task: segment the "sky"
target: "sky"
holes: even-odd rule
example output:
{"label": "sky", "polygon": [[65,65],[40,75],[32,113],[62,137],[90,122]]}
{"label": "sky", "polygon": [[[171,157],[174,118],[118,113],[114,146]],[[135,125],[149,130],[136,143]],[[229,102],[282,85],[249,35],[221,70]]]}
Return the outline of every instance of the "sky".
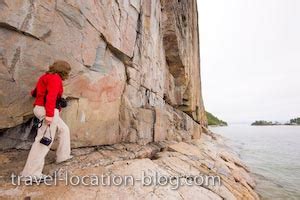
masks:
{"label": "sky", "polygon": [[197,0],[200,35],[200,55],[203,98],[206,110],[229,123],[250,123],[256,120],[268,120],[284,122],[296,117],[300,117],[300,0]]}

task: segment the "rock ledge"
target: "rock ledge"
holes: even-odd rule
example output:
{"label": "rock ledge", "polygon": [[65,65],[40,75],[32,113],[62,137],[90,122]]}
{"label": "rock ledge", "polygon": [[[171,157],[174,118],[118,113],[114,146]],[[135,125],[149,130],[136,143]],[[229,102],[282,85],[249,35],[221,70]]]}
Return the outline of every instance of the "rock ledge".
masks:
{"label": "rock ledge", "polygon": [[209,132],[202,135],[201,139],[197,139],[184,142],[167,141],[150,143],[146,145],[140,145],[132,143],[123,143],[111,145],[99,146],[73,149],[72,152],[75,156],[71,161],[59,164],[54,163],[55,152],[51,151],[46,160],[45,171],[51,174],[56,173],[61,179],[65,179],[67,173],[68,177],[77,176],[106,175],[127,176],[131,175],[136,179],[140,178],[144,170],[145,175],[154,176],[155,174],[173,177],[178,176],[187,179],[191,176],[219,176],[222,184],[208,184],[187,186],[189,185],[180,186],[176,190],[174,184],[165,186],[158,185],[142,186],[140,182],[135,181],[135,185],[119,186],[93,186],[75,185],[77,186],[66,185],[64,181],[60,182],[56,185],[48,186],[44,184],[31,186],[22,185],[18,186],[13,186],[10,179],[11,173],[19,173],[25,162],[28,151],[22,150],[11,150],[1,152],[0,162],[3,163],[0,167],[1,183],[0,192],[3,199],[12,198],[18,199],[28,197],[36,199],[116,199],[123,199],[125,195],[127,199],[200,199],[242,199],[259,199],[258,195],[254,192],[255,183],[249,174],[249,170],[233,152],[225,145],[221,136]]}

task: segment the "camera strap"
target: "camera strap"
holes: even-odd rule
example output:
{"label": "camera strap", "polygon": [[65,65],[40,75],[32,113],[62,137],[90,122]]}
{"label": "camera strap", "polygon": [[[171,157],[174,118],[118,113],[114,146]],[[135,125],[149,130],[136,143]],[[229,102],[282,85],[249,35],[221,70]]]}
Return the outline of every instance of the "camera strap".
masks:
{"label": "camera strap", "polygon": [[47,129],[49,129],[50,137],[50,139],[52,139],[50,127],[50,125],[47,125],[47,126],[43,134],[45,137],[45,135],[47,131]]}

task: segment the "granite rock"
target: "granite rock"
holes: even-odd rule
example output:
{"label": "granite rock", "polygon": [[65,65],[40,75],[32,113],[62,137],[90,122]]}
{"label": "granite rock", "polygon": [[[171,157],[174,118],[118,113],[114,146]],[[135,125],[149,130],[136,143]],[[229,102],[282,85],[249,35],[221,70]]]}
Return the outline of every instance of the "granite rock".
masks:
{"label": "granite rock", "polygon": [[33,136],[30,132],[30,123],[33,116],[32,109],[33,98],[29,94],[36,82],[38,77],[46,71],[48,66],[55,60],[60,59],[68,61],[72,67],[72,73],[70,79],[64,82],[65,94],[69,101],[69,107],[62,111],[62,117],[70,127],[72,147],[79,147],[118,143],[123,142],[136,142],[141,144],[168,139],[174,139],[178,141],[201,137],[201,125],[206,125],[206,121],[201,93],[198,29],[196,0],[189,1],[161,0],[111,0],[107,1],[75,0],[53,0],[45,1],[25,0],[2,0],[0,6],[0,149],[19,148],[29,149]]}
{"label": "granite rock", "polygon": [[[27,150],[13,150],[1,152],[0,161],[0,175],[2,178],[0,181],[0,189],[1,197],[5,199],[22,199],[26,198],[39,199],[124,199],[125,194],[127,199],[211,199],[215,200],[220,199],[237,200],[241,199],[250,200],[256,200],[260,197],[254,192],[255,183],[239,158],[229,148],[224,145],[222,138],[217,135],[211,136],[204,133],[200,139],[194,139],[187,142],[166,141],[158,142],[152,142],[145,145],[140,145],[136,143],[120,143],[112,145],[72,149],[72,154],[76,156],[72,160],[59,164],[55,164],[55,152],[51,151],[47,158],[44,173],[49,174],[55,174],[61,181],[53,182],[48,182],[49,185],[44,184],[29,186],[23,183],[19,186],[13,185],[10,177],[11,173],[18,174],[26,160]],[[85,178],[84,182],[72,186],[71,183],[76,183],[77,178],[70,177],[85,177],[107,177],[101,182],[92,182],[91,179]],[[112,182],[112,176],[119,177],[118,181]],[[169,178],[169,182],[165,183],[160,177]],[[127,186],[125,183],[125,176],[133,177],[127,181]],[[121,178],[123,181],[121,185],[113,185],[113,183],[120,183]],[[207,179],[204,177],[212,177],[214,175],[215,179]],[[152,182],[146,182],[147,176],[149,181],[151,176]],[[181,185],[177,185],[177,180],[180,181]],[[109,186],[108,178],[111,181]],[[203,182],[199,177],[203,177]],[[223,158],[226,153],[226,159]]]}

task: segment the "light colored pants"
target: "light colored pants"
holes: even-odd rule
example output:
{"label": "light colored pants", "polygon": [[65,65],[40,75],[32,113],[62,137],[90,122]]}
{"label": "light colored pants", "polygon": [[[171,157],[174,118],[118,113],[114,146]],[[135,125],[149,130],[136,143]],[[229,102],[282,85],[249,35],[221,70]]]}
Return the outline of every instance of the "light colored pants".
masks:
{"label": "light colored pants", "polygon": [[[70,146],[70,132],[68,127],[60,117],[59,114],[59,110],[55,109],[53,120],[50,126],[45,134],[49,139],[49,130],[51,131],[52,141],[50,145],[48,146],[40,143],[41,138],[44,136],[44,133],[47,126],[44,119],[43,125],[38,129],[37,135],[29,153],[25,166],[21,174],[23,176],[41,176],[44,165],[44,161],[46,156],[49,151],[52,144],[54,140],[57,129],[58,131],[59,143],[56,152],[56,162],[61,162],[70,158],[71,149]],[[45,118],[45,108],[42,106],[35,106],[33,110],[34,115],[41,120],[41,119]]]}

